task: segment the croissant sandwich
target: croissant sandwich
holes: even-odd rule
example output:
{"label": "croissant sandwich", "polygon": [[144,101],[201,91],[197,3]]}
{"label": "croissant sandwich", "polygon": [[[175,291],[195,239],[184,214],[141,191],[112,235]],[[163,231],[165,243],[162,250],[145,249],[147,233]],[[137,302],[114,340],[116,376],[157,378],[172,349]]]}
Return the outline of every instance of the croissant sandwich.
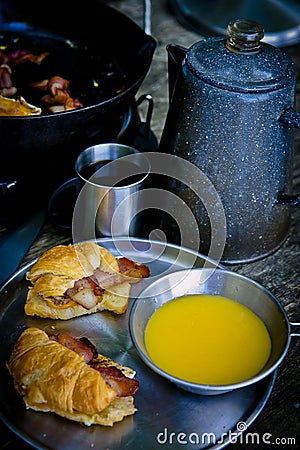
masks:
{"label": "croissant sandwich", "polygon": [[76,339],[64,333],[49,335],[45,332],[37,328],[27,328],[20,336],[16,342],[8,363],[7,367],[13,378],[15,388],[23,397],[26,407],[38,411],[53,412],[63,417],[88,425],[96,424],[108,426],[112,426],[115,422],[120,421],[126,416],[134,414],[136,410],[134,405],[133,394],[139,389],[139,382],[133,378],[135,373],[132,369],[118,364],[109,358],[99,354],[93,344],[86,338]]}
{"label": "croissant sandwich", "polygon": [[150,275],[149,268],[143,264],[139,264],[125,257],[115,258],[110,251],[91,241],[70,245],[60,245],[53,247],[45,252],[30,269],[26,276],[31,283],[25,305],[25,313],[30,316],[36,315],[40,317],[64,320],[104,310],[109,310],[120,315],[126,311],[129,299],[131,285]]}

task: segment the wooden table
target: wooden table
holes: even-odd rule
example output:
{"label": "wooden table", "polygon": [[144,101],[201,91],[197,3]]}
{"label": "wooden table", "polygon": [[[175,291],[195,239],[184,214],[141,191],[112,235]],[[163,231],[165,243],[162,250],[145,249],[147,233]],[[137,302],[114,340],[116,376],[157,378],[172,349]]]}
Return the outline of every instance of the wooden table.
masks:
{"label": "wooden table", "polygon": [[[257,434],[259,442],[249,443],[238,442],[229,446],[233,449],[269,449],[272,445],[295,449],[300,446],[300,384],[299,361],[300,340],[296,337],[291,340],[290,348],[284,361],[279,368],[276,383],[269,399],[262,412],[246,432]],[[272,292],[282,304],[291,322],[300,322],[300,207],[292,207],[292,221],[289,236],[283,246],[274,254],[257,262],[229,267],[234,271],[247,276],[259,282]],[[152,1],[152,34],[158,42],[151,68],[140,90],[140,94],[149,93],[154,97],[154,109],[151,127],[159,141],[168,107],[167,64],[166,44],[173,43],[188,47],[195,42],[200,39],[199,35],[185,29],[179,24],[171,13],[166,1]],[[52,246],[72,238],[68,233],[60,231],[47,222],[30,248],[22,264],[33,259]],[[125,13],[143,28],[144,22],[143,0],[112,0],[106,2]],[[1,444],[3,449],[25,449],[30,447],[18,440],[1,425]],[[300,132],[296,129],[295,136],[295,163],[294,178],[295,192],[300,192]],[[300,110],[300,44],[284,49],[292,57],[296,64],[298,72],[297,99],[297,106]],[[263,438],[269,441],[264,443]]]}

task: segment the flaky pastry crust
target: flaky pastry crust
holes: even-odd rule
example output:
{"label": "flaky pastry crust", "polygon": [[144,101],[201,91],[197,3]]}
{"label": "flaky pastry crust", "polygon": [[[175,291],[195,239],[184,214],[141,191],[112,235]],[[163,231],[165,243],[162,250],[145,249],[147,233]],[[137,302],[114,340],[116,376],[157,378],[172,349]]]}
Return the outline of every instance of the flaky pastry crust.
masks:
{"label": "flaky pastry crust", "polygon": [[122,420],[125,416],[133,414],[136,410],[134,405],[132,396],[124,397],[117,397],[116,391],[107,384],[98,371],[88,366],[78,354],[55,341],[51,340],[45,332],[37,328],[29,328],[24,331],[16,342],[7,367],[14,380],[14,385],[17,391],[22,395],[27,408],[45,412],[50,411],[67,418],[88,425],[97,424],[111,426],[117,421]]}

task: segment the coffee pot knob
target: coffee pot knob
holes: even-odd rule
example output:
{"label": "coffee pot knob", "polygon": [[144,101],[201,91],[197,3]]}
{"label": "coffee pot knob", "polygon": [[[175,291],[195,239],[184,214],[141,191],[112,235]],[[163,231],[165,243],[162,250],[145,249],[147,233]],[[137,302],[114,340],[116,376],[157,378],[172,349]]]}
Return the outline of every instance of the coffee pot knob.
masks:
{"label": "coffee pot knob", "polygon": [[240,54],[253,54],[261,52],[261,41],[264,36],[264,30],[261,24],[260,24],[255,21],[247,19],[235,19],[230,21],[228,25],[227,30],[228,37],[226,41],[226,48],[232,52]]}

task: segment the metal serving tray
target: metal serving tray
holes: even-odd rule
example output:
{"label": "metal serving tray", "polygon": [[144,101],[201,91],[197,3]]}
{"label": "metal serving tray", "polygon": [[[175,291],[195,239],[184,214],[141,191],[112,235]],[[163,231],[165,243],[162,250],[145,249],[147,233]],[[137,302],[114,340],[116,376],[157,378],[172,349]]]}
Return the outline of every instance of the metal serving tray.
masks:
{"label": "metal serving tray", "polygon": [[[175,449],[220,449],[230,443],[230,438],[247,429],[262,410],[272,390],[276,377],[276,373],[261,382],[242,389],[218,396],[201,396],[181,390],[149,369],[138,356],[131,341],[128,328],[128,317],[134,299],[146,285],[162,274],[179,269],[205,265],[214,266],[213,262],[201,255],[174,245],[133,238],[129,240],[121,238],[113,239],[98,239],[99,244],[107,248],[116,255],[121,255],[147,264],[151,271],[151,277],[133,286],[129,307],[125,315],[118,315],[108,312],[103,312],[66,321],[26,317],[23,310],[28,288],[28,283],[25,278],[26,273],[33,262],[25,266],[13,275],[0,291],[0,416],[6,426],[25,442],[38,449],[65,450],[96,450],[135,449],[152,450],[164,448]],[[87,427],[60,417],[52,413],[37,412],[26,409],[20,395],[14,389],[12,379],[6,367],[6,363],[12,350],[13,344],[24,329],[31,326],[38,327],[46,331],[57,332],[61,330],[69,333],[76,337],[86,336],[94,343],[100,352],[136,370],[136,378],[140,383],[140,387],[135,396],[136,413],[111,427],[95,426]]]}

